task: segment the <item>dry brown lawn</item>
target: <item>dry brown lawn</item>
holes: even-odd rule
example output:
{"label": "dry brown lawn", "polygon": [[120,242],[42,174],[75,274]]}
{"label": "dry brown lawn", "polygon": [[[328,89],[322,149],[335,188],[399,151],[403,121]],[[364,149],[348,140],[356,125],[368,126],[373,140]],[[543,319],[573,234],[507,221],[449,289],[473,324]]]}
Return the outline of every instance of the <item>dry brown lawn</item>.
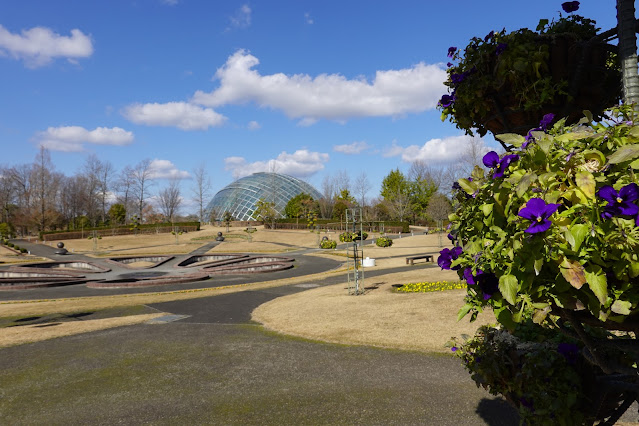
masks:
{"label": "dry brown lawn", "polygon": [[260,306],[253,312],[253,320],[260,322],[268,329],[282,333],[310,339],[343,344],[357,344],[432,352],[450,353],[445,344],[453,337],[460,337],[464,334],[473,335],[480,325],[495,323],[493,312],[483,312],[473,324],[467,318],[457,321],[457,313],[462,305],[465,291],[456,290],[428,293],[398,293],[392,291],[392,285],[428,281],[457,281],[457,274],[433,268],[384,275],[364,280],[365,294],[357,296],[350,295],[344,284],[322,287],[275,299]]}

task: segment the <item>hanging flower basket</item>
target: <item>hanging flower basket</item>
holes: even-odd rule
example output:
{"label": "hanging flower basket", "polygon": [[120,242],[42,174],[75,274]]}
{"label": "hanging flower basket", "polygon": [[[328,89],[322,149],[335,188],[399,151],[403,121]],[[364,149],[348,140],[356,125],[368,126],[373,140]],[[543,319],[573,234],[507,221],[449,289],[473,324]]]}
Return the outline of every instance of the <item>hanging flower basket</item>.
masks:
{"label": "hanging flower basket", "polygon": [[597,118],[601,117],[604,109],[618,102],[621,94],[620,73],[615,67],[611,67],[611,60],[617,47],[601,42],[588,42],[578,41],[570,35],[538,36],[535,40],[537,50],[548,51],[548,72],[547,77],[551,77],[551,85],[558,90],[536,108],[527,108],[516,95],[513,86],[505,83],[499,90],[486,95],[491,104],[485,113],[485,118],[477,117],[482,127],[494,134],[509,133],[526,134],[539,123],[545,114],[552,113],[558,117],[566,117],[568,123],[577,122],[583,115],[583,110],[588,110]]}
{"label": "hanging flower basket", "polygon": [[558,117],[566,117],[569,124],[581,118],[584,110],[589,110],[595,119],[600,118],[604,109],[616,104],[621,96],[621,76],[616,54],[617,47],[598,40],[594,21],[577,15],[572,15],[550,23],[546,20],[542,20],[536,30],[522,29],[508,33],[504,30],[497,32],[492,31],[483,38],[474,37],[463,50],[451,47],[448,55],[454,63],[448,62],[448,79],[445,83],[449,88],[449,93],[443,96],[439,103],[443,120],[448,119],[469,134],[476,132],[483,136],[489,131],[495,134],[508,133],[526,134],[539,123],[544,115],[551,113]]}

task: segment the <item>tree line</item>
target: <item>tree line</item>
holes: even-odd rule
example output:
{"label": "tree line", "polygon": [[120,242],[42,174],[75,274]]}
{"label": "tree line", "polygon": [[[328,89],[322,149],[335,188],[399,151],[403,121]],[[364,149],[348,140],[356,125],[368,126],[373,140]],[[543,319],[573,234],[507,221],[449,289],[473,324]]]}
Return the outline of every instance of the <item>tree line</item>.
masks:
{"label": "tree line", "polygon": [[164,187],[154,191],[156,184],[152,162],[147,158],[132,166],[125,166],[119,173],[110,162],[101,160],[96,155],[89,155],[76,174],[67,176],[56,169],[46,148],[41,147],[32,163],[13,166],[0,165],[0,235],[28,235],[39,231],[56,230],[75,230],[91,227],[121,225],[134,222],[145,223],[154,223],[204,219],[206,203],[210,197],[211,182],[203,163],[193,171],[192,199],[198,207],[198,214],[185,217],[179,215],[184,200],[178,179],[170,179]]}

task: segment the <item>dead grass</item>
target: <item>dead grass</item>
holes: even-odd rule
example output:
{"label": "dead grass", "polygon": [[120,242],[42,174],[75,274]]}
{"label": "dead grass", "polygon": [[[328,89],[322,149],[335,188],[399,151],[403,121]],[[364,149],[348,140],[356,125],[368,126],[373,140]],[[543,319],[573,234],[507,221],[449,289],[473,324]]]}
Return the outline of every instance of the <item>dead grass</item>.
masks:
{"label": "dead grass", "polygon": [[260,322],[268,329],[285,334],[333,343],[366,345],[432,352],[450,352],[444,345],[454,336],[459,337],[463,334],[472,335],[480,325],[496,322],[492,311],[481,314],[476,322],[470,323],[467,318],[457,322],[457,313],[463,304],[464,290],[455,290],[432,293],[396,293],[391,291],[393,284],[425,281],[458,280],[457,275],[449,271],[442,271],[430,269],[380,276],[364,281],[364,287],[369,288],[364,295],[357,296],[349,295],[344,284],[319,288],[275,299],[260,306],[253,313],[253,320]]}

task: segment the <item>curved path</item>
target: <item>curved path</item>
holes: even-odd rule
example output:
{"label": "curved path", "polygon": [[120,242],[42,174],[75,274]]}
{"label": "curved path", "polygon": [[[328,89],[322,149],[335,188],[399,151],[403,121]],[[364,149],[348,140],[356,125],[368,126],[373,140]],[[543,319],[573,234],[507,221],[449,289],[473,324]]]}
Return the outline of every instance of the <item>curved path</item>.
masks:
{"label": "curved path", "polygon": [[[252,283],[284,279],[326,272],[338,268],[344,261],[315,256],[304,255],[318,249],[300,251],[296,253],[286,253],[286,257],[295,258],[294,267],[287,270],[264,273],[248,274],[221,275],[205,280],[182,284],[169,284],[145,287],[97,288],[89,288],[84,283],[58,287],[47,287],[22,290],[6,290],[0,291],[0,300],[25,300],[93,296],[171,291],[226,286],[237,284]],[[95,258],[79,254],[55,255],[55,248],[46,245],[30,243],[19,239],[18,244],[37,256],[48,258],[54,261],[67,261],[90,262],[111,269],[109,272],[83,274],[90,280],[111,280],[135,274],[156,273],[164,276],[185,274],[194,272],[199,268],[177,268],[176,265],[188,257],[203,254],[219,243],[213,242],[205,245],[188,254],[182,255],[175,255],[174,258],[158,266],[147,269],[132,269],[109,262],[104,258]],[[8,267],[0,267],[1,271]]]}

